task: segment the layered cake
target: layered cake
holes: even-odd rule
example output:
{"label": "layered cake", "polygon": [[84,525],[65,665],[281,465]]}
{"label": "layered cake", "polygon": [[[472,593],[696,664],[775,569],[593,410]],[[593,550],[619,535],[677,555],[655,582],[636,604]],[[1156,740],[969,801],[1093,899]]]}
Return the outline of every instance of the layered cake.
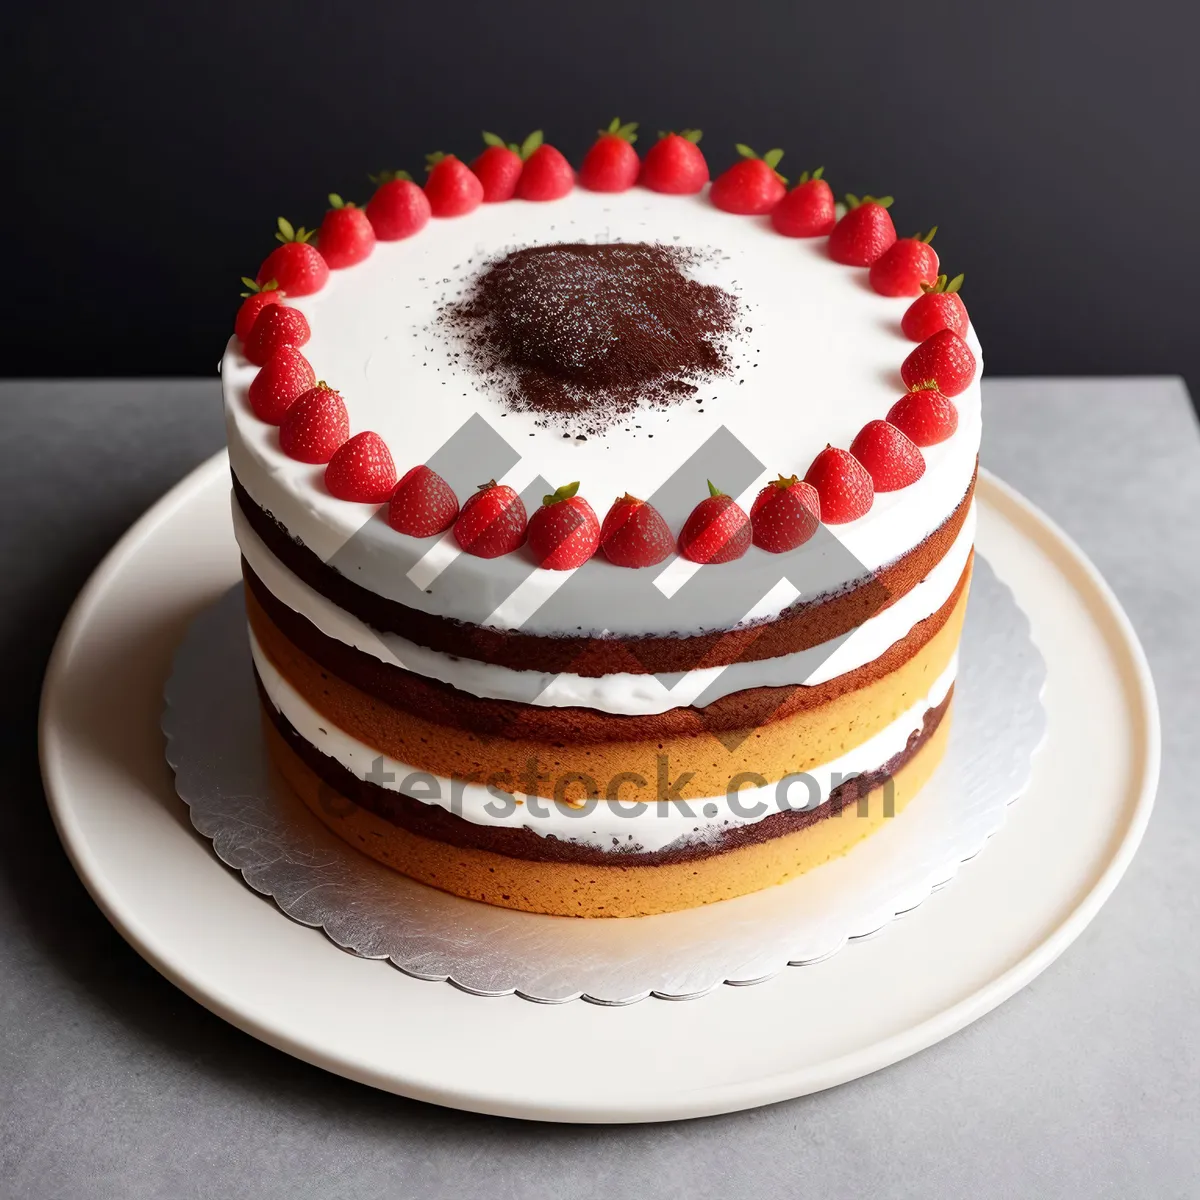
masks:
{"label": "layered cake", "polygon": [[819,170],[786,183],[775,150],[760,158],[748,149],[712,179],[696,133],[664,134],[640,157],[633,127],[613,122],[576,170],[537,134],[518,147],[493,137],[472,163],[437,154],[420,186],[401,173],[379,175],[363,208],[336,198],[315,235],[281,220],[277,246],[252,282],[221,365],[237,537],[266,746],[279,774],[319,820],[363,853],[429,886],[498,906],[579,917],[647,915],[710,903],[777,884],[845,852],[902,810],[938,766],[949,732],[958,645],[971,577],[976,463],[980,436],[980,349],[955,280],[942,275],[930,236],[897,237],[888,198],[835,197]]}

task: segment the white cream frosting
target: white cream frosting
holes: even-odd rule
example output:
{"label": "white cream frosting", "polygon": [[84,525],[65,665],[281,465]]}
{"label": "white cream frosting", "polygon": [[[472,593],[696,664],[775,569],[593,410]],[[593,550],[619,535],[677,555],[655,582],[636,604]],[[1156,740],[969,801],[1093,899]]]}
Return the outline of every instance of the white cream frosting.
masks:
{"label": "white cream frosting", "polygon": [[693,704],[701,696],[706,704],[733,692],[752,687],[819,684],[874,660],[947,601],[960,578],[973,544],[976,519],[974,503],[955,542],[926,578],[890,606],[868,619],[847,636],[800,653],[760,661],[690,671],[681,678],[621,672],[597,677],[524,671],[444,654],[394,635],[381,634],[310,587],[278,560],[253,531],[234,498],[232,505],[234,532],[243,555],[256,576],[277,599],[304,617],[324,635],[380,660],[452,686],[475,696],[554,707],[580,706],[620,715],[650,715]]}
{"label": "white cream frosting", "polygon": [[[898,327],[909,300],[877,296],[866,283],[866,273],[835,264],[825,254],[824,240],[783,239],[764,221],[722,214],[704,197],[671,197],[637,189],[615,196],[577,190],[549,206],[514,202],[485,206],[461,220],[434,221],[414,239],[380,244],[364,263],[333,274],[321,293],[294,301],[312,325],[312,339],[303,349],[318,375],[344,394],[353,432],[371,429],[384,436],[401,471],[430,458],[472,415],[478,414],[523,457],[503,477],[519,490],[539,476],[555,486],[575,479],[600,516],[626,490],[647,497],[723,425],[763,464],[761,476],[741,489],[744,505],[775,472],[801,473],[826,443],[846,447],[866,421],[884,417],[902,390],[898,367],[913,347]],[[693,274],[737,293],[752,331],[732,345],[737,373],[704,384],[700,399],[660,410],[643,410],[601,435],[579,442],[558,427],[539,428],[532,415],[509,412],[457,361],[434,326],[439,304],[456,293],[489,255],[510,247],[558,241],[659,241],[721,251],[693,269]],[[774,588],[792,556],[772,556],[754,547],[736,564],[699,568],[673,560],[646,573],[615,568],[598,556],[580,569],[568,603],[547,602],[578,573],[532,569],[521,552],[489,561],[459,554],[449,541],[433,553],[443,571],[424,570],[419,587],[409,577],[434,544],[392,532],[373,507],[338,501],[324,489],[323,468],[294,462],[280,451],[277,430],[254,417],[245,394],[256,372],[232,340],[221,363],[231,464],[247,493],[323,559],[373,592],[438,615],[532,633],[661,634],[732,628],[764,597],[778,595],[776,612],[788,602],[788,588]],[[853,523],[827,528],[862,570],[875,570],[908,551],[945,520],[964,496],[973,472],[980,434],[979,377],[956,401],[960,426],[952,439],[924,451],[928,469],[920,480],[899,492],[877,495],[870,513]],[[649,610],[633,598],[656,570],[693,577],[670,602]],[[796,578],[829,552],[815,539],[795,552]],[[698,489],[662,514],[676,533],[704,490]],[[750,583],[756,602],[745,603],[746,587],[729,589],[733,571]],[[973,328],[967,338],[983,367]]]}
{"label": "white cream frosting", "polygon": [[649,853],[682,841],[713,837],[731,826],[749,824],[790,807],[815,807],[827,800],[832,788],[852,775],[877,769],[905,748],[910,736],[922,726],[925,713],[942,702],[955,680],[957,655],[930,687],[925,697],[872,737],[837,758],[805,774],[763,787],[744,786],[735,794],[684,802],[643,803],[594,801],[577,808],[540,797],[492,791],[483,786],[437,777],[390,759],[337,727],[310,705],[274,667],[250,631],[249,636],[255,664],[269,700],[305,740],[359,778],[443,808],[475,824],[529,829],[538,834],[615,851],[637,847]]}

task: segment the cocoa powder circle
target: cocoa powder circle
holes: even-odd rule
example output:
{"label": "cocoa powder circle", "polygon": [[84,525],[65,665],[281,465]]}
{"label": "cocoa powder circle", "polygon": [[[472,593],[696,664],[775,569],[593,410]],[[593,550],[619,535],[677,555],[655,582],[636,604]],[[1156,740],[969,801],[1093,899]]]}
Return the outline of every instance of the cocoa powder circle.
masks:
{"label": "cocoa powder circle", "polygon": [[502,402],[512,410],[539,414],[545,424],[574,424],[596,433],[641,405],[663,406],[689,398],[702,380],[730,372],[729,343],[736,332],[737,299],[728,292],[690,277],[685,270],[701,257],[696,250],[650,243],[561,243],[518,249],[488,263],[471,284],[464,299],[446,308],[441,321],[464,341],[470,366],[497,391]]}

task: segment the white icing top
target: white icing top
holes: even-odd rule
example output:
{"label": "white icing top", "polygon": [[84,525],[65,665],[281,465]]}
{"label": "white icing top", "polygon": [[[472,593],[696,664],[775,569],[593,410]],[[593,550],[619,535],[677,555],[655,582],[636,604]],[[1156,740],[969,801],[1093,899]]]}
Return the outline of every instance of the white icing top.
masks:
{"label": "white icing top", "polygon": [[805,651],[771,659],[689,671],[681,677],[622,672],[596,677],[520,670],[449,655],[372,628],[304,583],[269,551],[248,523],[235,499],[232,504],[234,531],[245,560],[271,594],[312,623],[323,634],[379,660],[451,685],[474,696],[556,707],[580,706],[620,715],[649,715],[700,702],[704,705],[737,691],[752,687],[819,684],[874,660],[947,601],[959,580],[973,544],[976,520],[974,503],[954,544],[926,578],[892,604],[874,615],[846,636]]}
{"label": "white icing top", "polygon": [[273,666],[250,631],[253,658],[269,700],[305,740],[359,778],[369,778],[388,789],[443,808],[475,824],[531,829],[536,833],[614,851],[639,847],[648,853],[679,842],[714,836],[730,826],[752,823],[787,808],[816,807],[827,800],[831,790],[850,775],[878,769],[905,748],[910,735],[921,728],[925,712],[941,703],[948,693],[957,673],[957,654],[921,700],[880,731],[840,757],[810,771],[764,787],[743,787],[738,793],[701,800],[646,803],[595,801],[576,807],[539,797],[488,790],[485,786],[450,780],[412,769],[385,756],[337,727],[308,704]]}
{"label": "white icing top", "polygon": [[[576,479],[601,518],[619,494],[652,495],[674,533],[705,494],[704,475],[748,505],[757,490],[778,472],[802,474],[826,443],[847,447],[866,421],[883,417],[903,390],[898,367],[913,347],[898,328],[909,299],[884,298],[869,290],[865,272],[837,265],[826,256],[824,239],[792,240],[775,234],[767,221],[724,214],[702,197],[673,197],[638,189],[615,196],[576,190],[553,204],[488,204],[461,220],[435,221],[411,240],[379,244],[365,263],[334,273],[321,293],[294,301],[310,321],[313,338],[302,350],[319,376],[344,395],[353,432],[374,429],[389,445],[400,473],[431,458],[476,413],[509,444],[490,473],[521,490],[539,476],[546,482],[525,498],[531,512],[545,490]],[[375,593],[438,615],[532,633],[661,634],[732,628],[748,617],[774,617],[800,594],[821,594],[900,557],[941,524],[963,498],[973,472],[980,434],[980,380],[956,399],[960,428],[946,443],[925,450],[926,473],[900,492],[877,495],[870,513],[853,523],[827,528],[789,556],[752,549],[736,563],[702,568],[675,558],[644,572],[613,567],[599,555],[575,573],[542,571],[521,552],[488,561],[461,555],[450,537],[423,541],[393,532],[373,507],[338,501],[324,490],[323,468],[295,462],[280,451],[277,430],[254,417],[245,395],[256,371],[231,340],[222,364],[231,464],[247,492],[324,560]],[[509,412],[453,353],[460,348],[435,326],[439,305],[459,294],[487,258],[513,247],[562,241],[655,241],[720,251],[690,271],[737,294],[748,331],[731,344],[736,373],[701,384],[700,399],[638,412],[601,434],[579,441],[558,426],[538,427],[536,415]],[[725,455],[726,473],[702,463],[694,480],[679,468],[723,425],[744,449]],[[449,481],[463,501],[481,478]],[[981,359],[973,327],[967,341]],[[654,493],[674,476],[666,495]],[[792,585],[776,586],[786,571]]]}

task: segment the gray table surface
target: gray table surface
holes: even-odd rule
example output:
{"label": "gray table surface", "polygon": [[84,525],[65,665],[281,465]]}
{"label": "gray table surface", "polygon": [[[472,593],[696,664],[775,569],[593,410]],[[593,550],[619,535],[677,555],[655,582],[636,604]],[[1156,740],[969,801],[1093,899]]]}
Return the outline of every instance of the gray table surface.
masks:
{"label": "gray table surface", "polygon": [[707,1195],[1167,1197],[1200,1196],[1200,808],[1191,790],[1200,774],[1200,441],[1188,396],[1178,380],[987,380],[984,462],[1046,509],[1093,556],[1129,612],[1150,658],[1163,710],[1164,760],[1158,803],[1141,851],[1112,900],[1078,942],[1031,986],[964,1032],[892,1068],[828,1092],[755,1111],[685,1123],[622,1128],[538,1125],[456,1113],[370,1090],[291,1059],[227,1025],[165,982],[109,927],[71,871],[46,812],[36,760],[34,711],[45,660],[70,601],[110,544],[159,494],[224,441],[216,385],[211,380],[0,384],[0,613],[5,797],[0,802],[0,1196],[7,1198],[380,1197]]}

